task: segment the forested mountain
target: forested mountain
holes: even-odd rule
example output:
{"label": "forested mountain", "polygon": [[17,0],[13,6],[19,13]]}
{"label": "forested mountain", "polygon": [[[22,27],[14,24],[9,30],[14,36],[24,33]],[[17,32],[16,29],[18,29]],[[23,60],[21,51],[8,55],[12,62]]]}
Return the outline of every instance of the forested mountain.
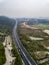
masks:
{"label": "forested mountain", "polygon": [[11,32],[14,24],[15,24],[15,20],[14,19],[3,16],[0,16],[0,31],[5,28],[6,30],[7,28],[8,32],[12,33]]}

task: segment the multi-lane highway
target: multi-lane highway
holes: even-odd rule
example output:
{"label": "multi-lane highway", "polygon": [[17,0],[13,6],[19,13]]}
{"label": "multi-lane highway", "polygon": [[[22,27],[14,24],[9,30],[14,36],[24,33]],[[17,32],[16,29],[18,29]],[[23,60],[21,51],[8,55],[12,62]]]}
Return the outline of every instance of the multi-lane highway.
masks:
{"label": "multi-lane highway", "polygon": [[16,23],[13,29],[13,34],[12,32],[13,37],[16,47],[18,50],[21,56],[23,61],[24,61],[25,65],[38,65],[36,63],[31,57],[27,51],[22,44],[18,36],[17,31],[17,22],[18,24],[17,20]]}

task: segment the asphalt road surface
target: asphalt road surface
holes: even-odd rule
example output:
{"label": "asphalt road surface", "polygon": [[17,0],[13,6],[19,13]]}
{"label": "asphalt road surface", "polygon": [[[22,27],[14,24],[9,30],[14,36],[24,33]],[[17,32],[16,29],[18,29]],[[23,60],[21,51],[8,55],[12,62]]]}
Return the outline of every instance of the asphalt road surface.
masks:
{"label": "asphalt road surface", "polygon": [[13,34],[13,37],[16,47],[18,50],[22,58],[22,60],[23,60],[25,65],[38,65],[36,63],[31,57],[25,48],[22,44],[20,40],[16,31],[17,31],[17,22],[18,24],[17,20],[16,23],[13,29],[12,36]]}

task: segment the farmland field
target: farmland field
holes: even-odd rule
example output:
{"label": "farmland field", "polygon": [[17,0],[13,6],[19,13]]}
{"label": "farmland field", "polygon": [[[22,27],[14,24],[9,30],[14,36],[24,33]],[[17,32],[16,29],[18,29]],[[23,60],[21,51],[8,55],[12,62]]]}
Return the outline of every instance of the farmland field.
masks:
{"label": "farmland field", "polygon": [[41,29],[49,29],[49,24],[34,24],[36,25],[32,25],[30,26],[34,26]]}

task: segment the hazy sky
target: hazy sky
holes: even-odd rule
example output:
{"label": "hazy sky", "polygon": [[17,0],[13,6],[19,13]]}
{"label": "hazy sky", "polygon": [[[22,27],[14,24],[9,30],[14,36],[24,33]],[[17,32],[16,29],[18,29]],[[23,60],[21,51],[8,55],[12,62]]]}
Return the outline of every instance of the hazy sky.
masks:
{"label": "hazy sky", "polygon": [[0,15],[2,15],[14,17],[49,17],[49,0],[0,0]]}

